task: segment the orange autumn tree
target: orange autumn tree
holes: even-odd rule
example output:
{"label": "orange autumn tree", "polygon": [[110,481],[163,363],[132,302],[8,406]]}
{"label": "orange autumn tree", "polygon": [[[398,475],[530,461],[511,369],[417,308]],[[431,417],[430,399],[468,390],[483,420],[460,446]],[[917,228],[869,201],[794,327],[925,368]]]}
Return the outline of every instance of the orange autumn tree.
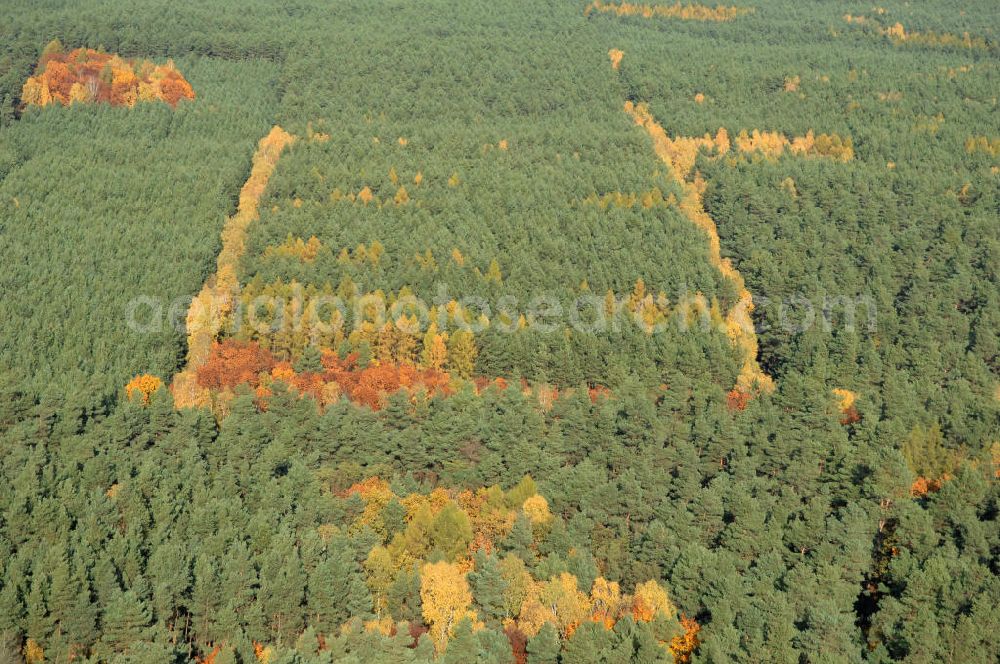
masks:
{"label": "orange autumn tree", "polygon": [[689,664],[691,660],[693,653],[700,644],[700,639],[699,634],[701,627],[694,619],[683,616],[681,618],[681,624],[684,629],[684,634],[673,637],[670,642],[669,649],[674,659],[675,664]]}
{"label": "orange autumn tree", "polygon": [[139,102],[162,101],[175,108],[181,99],[194,99],[196,93],[171,61],[161,65],[155,65],[147,60],[126,60],[118,56],[87,48],[78,48],[65,53],[58,41],[53,41],[45,48],[32,76],[27,79],[22,88],[22,102],[26,105],[46,106],[54,101],[66,106],[72,103],[108,103],[112,105],[132,107]]}
{"label": "orange autumn tree", "polygon": [[126,386],[126,392],[127,398],[131,401],[140,401],[142,405],[148,405],[152,395],[163,386],[163,382],[159,377],[149,374],[142,374],[134,377]]}

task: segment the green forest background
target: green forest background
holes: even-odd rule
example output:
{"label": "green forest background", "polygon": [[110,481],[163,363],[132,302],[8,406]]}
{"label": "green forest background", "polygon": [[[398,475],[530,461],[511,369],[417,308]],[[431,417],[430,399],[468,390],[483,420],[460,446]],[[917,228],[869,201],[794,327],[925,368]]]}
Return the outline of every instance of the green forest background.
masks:
{"label": "green forest background", "polygon": [[[339,2],[47,1],[8,7],[0,27],[0,405],[0,661],[184,662],[669,662],[685,617],[700,624],[693,662],[995,662],[1000,656],[1000,490],[1000,245],[998,12],[992,2],[881,4],[755,0],[752,11],[722,23],[585,12],[585,1]],[[622,109],[625,101],[643,102],[671,137],[759,130],[849,136],[854,160],[699,156],[705,207],[756,302],[760,363],[778,385],[735,410],[729,397],[742,361],[723,330],[697,327],[652,335],[632,326],[598,335],[483,332],[472,375],[526,382],[527,389],[483,388],[458,380],[451,395],[389,395],[377,411],[341,399],[323,408],[276,383],[265,408],[249,389],[237,388],[223,420],[207,409],[176,410],[165,388],[145,404],[126,399],[123,386],[138,373],[170,379],[186,361],[186,334],[174,325],[139,334],[124,323],[137,296],[185,307],[214,268],[224,220],[233,213],[257,143],[275,123],[299,137],[282,158],[262,198],[238,272],[249,293],[280,283],[431,296],[442,281],[458,296],[630,294],[640,279],[651,293],[700,292],[726,310],[738,295],[710,264],[706,237],[673,205],[594,206],[586,200],[614,193],[681,195],[644,133]],[[164,104],[21,108],[20,89],[50,40],[161,62],[171,57],[198,95],[175,110]],[[603,578],[630,592],[652,578],[670,593],[669,616],[511,634],[506,610],[515,560],[539,583],[569,573],[585,595]],[[401,497],[493,487],[486,504],[516,519],[509,533],[478,554],[467,578],[477,618],[453,625],[446,646],[433,642],[419,564],[461,560],[478,515],[448,507],[416,532]],[[854,327],[835,306],[828,325],[783,326],[782,315],[801,320],[804,297],[820,316],[824,297],[873,302],[874,322],[860,306]],[[288,239],[317,237],[324,248],[312,262],[267,253]],[[352,487],[376,475],[389,483],[395,498],[378,509]],[[541,529],[520,506],[536,491],[553,517]],[[309,343],[296,339],[281,347],[298,367],[316,361]],[[378,262],[337,259],[375,241],[385,250]],[[338,196],[367,187],[383,205],[362,205]],[[854,416],[845,419],[833,389],[855,392]],[[920,37],[898,42],[880,32],[898,22]],[[912,491],[918,478],[940,483],[937,491]],[[386,617],[393,635],[361,626]],[[617,72],[609,65],[609,49],[625,52]],[[392,205],[402,182],[410,202]]]}

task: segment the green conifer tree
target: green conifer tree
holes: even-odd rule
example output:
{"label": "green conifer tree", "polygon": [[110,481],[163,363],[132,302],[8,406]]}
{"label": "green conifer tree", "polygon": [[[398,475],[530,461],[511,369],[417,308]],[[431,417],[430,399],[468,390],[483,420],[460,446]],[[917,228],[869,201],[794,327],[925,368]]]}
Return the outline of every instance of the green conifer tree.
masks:
{"label": "green conifer tree", "polygon": [[546,622],[535,636],[529,639],[527,646],[528,657],[527,664],[559,664],[560,644],[558,631],[552,623]]}

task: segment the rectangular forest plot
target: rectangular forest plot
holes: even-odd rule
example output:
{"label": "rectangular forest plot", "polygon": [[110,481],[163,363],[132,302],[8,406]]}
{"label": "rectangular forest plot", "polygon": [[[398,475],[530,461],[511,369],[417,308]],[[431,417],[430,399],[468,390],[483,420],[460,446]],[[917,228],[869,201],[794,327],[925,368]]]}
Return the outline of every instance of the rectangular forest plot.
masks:
{"label": "rectangular forest plot", "polygon": [[605,3],[600,0],[594,0],[584,11],[585,17],[595,13],[612,14],[618,17],[637,16],[648,19],[657,18],[669,18],[683,20],[724,22],[733,20],[741,15],[753,12],[754,8],[720,5],[712,7],[695,3],[689,4],[682,4],[678,2],[672,5],[636,4],[626,2],[618,3]]}
{"label": "rectangular forest plot", "polygon": [[[683,234],[689,228],[676,209],[678,192],[660,176],[633,174],[607,181],[613,190],[576,158],[556,163],[586,177],[589,183],[546,200],[545,212],[530,226],[509,210],[486,214],[495,201],[526,193],[514,187],[528,177],[503,161],[523,147],[503,138],[469,141],[465,153],[454,149],[446,158],[426,152],[401,160],[394,140],[390,149],[371,148],[369,135],[336,139],[322,148],[307,146],[288,157],[249,237],[246,258],[241,268],[240,316],[224,334],[235,343],[255,344],[273,355],[278,371],[268,370],[261,393],[266,400],[269,385],[279,381],[329,407],[344,397],[377,410],[401,387],[445,394],[454,380],[479,383],[512,374],[557,385],[604,384],[602,368],[575,369],[565,357],[579,347],[602,357],[614,355],[616,327],[640,344],[652,343],[651,327],[662,324],[678,337],[689,325],[675,297],[684,297],[662,276],[673,268],[661,265],[660,273],[630,266],[629,283],[651,283],[648,305],[598,270],[581,270],[576,279],[524,266],[543,262],[537,247],[545,243],[545,228],[560,227],[560,243],[577,236],[576,247],[589,248],[585,239],[595,232],[638,241],[654,236],[659,247],[669,243],[665,221]],[[562,295],[562,302],[597,300],[606,327],[579,334],[548,334],[530,320],[527,309],[535,293],[546,291]],[[696,290],[723,302],[727,297],[714,270],[705,268]],[[332,149],[350,152],[349,139],[361,157],[346,167],[328,157]],[[395,308],[413,298],[429,306],[423,318]],[[576,252],[576,262],[601,263],[599,250]],[[460,304],[466,295],[484,299],[488,311]],[[334,307],[312,311],[311,304],[327,301],[343,303],[342,318]],[[369,316],[363,302],[381,303],[383,316]],[[518,302],[508,312],[497,305],[508,294]],[[692,230],[686,246],[702,248],[701,238]],[[448,298],[436,300],[440,284],[448,285]],[[240,381],[229,381],[218,393],[235,390]],[[543,144],[536,154],[549,156],[552,150]],[[572,332],[568,315],[558,323]],[[399,192],[410,190],[412,198],[402,201]],[[467,216],[469,206],[484,213]],[[460,328],[476,325],[475,334]],[[408,151],[421,150],[415,140]],[[268,304],[258,311],[255,301]],[[439,382],[446,390],[432,389]]]}
{"label": "rectangular forest plot", "polygon": [[181,99],[193,99],[195,94],[191,86],[170,60],[165,64],[157,65],[147,60],[126,60],[117,55],[88,48],[76,48],[66,53],[58,40],[53,40],[44,49],[35,69],[35,74],[27,79],[23,86],[21,95],[22,103],[27,106],[46,106],[53,103],[59,103],[65,106],[75,103],[108,103],[114,106],[132,107],[139,102],[163,101],[175,108]]}

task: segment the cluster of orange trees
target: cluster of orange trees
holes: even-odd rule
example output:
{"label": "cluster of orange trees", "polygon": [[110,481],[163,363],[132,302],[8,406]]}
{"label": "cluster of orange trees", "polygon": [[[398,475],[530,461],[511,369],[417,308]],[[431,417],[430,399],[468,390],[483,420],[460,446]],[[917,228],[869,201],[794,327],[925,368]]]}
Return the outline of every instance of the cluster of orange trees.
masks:
{"label": "cluster of orange trees", "polygon": [[359,364],[357,354],[353,353],[342,359],[333,351],[323,351],[314,365],[304,362],[296,367],[287,361],[278,361],[273,354],[256,343],[227,340],[214,345],[208,360],[196,372],[198,385],[219,395],[224,402],[235,386],[246,385],[255,389],[259,405],[265,409],[274,384],[277,380],[300,393],[315,398],[320,404],[327,405],[345,396],[353,402],[378,411],[383,405],[387,396],[404,389],[411,391],[423,390],[429,394],[450,392],[451,375],[439,369],[420,367],[413,364],[380,363],[376,360],[363,366]]}
{"label": "cluster of orange trees", "polygon": [[481,315],[477,317],[455,299],[423,311],[416,302],[412,290],[406,287],[387,294],[379,290],[364,294],[358,293],[352,281],[346,279],[334,290],[328,283],[322,287],[280,280],[267,284],[251,280],[239,295],[239,307],[227,324],[225,334],[239,340],[257,342],[280,360],[297,361],[310,346],[323,350],[335,349],[343,355],[353,352],[358,354],[364,366],[372,359],[382,364],[411,364],[437,370],[447,370],[462,378],[472,377],[478,347],[471,327],[474,322],[486,328],[491,322]]}
{"label": "cluster of orange trees", "polygon": [[193,99],[196,93],[170,60],[164,65],[156,65],[147,60],[137,61],[124,59],[118,56],[87,48],[77,48],[65,53],[59,41],[53,41],[47,46],[39,60],[35,72],[24,84],[21,97],[24,104],[42,106],[57,102],[63,105],[74,103],[109,103],[113,105],[131,107],[140,102],[163,101],[175,108],[180,99]]}

